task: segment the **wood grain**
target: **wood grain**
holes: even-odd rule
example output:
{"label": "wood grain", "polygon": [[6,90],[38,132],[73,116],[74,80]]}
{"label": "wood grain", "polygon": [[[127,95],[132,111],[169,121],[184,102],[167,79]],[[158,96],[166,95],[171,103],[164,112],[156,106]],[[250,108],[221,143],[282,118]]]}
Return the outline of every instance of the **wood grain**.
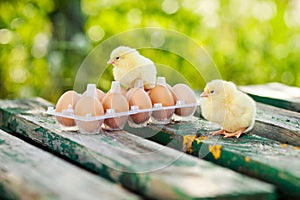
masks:
{"label": "wood grain", "polygon": [[284,84],[278,83],[274,82],[276,83],[273,83],[257,85],[239,86],[239,89],[248,94],[254,99],[258,102],[259,102],[290,110],[298,112],[300,112],[300,88],[294,87],[289,86]]}
{"label": "wood grain", "polygon": [[[243,135],[239,138],[224,138],[221,136],[213,136],[208,133],[219,128],[218,126],[198,118],[192,118],[187,121],[176,122],[162,127],[151,125],[143,129],[144,137],[155,142],[168,146],[195,156],[215,163],[230,168],[234,170],[273,184],[277,186],[277,190],[281,193],[283,197],[300,198],[300,173],[299,169],[300,163],[300,148],[296,146],[292,146],[262,137],[257,135],[257,133],[261,134],[266,129],[260,129],[256,124],[253,131],[246,135]],[[283,130],[271,122],[273,125],[265,125],[272,130]],[[141,136],[136,129],[131,129],[127,126],[127,131]],[[273,135],[280,135],[276,131]]]}
{"label": "wood grain", "polygon": [[300,146],[300,113],[279,108],[259,103],[257,103],[257,110],[256,123],[253,132],[254,134],[278,141],[282,143],[288,144],[296,146]]}
{"label": "wood grain", "polygon": [[101,198],[106,199],[139,199],[137,196],[127,191],[118,185],[92,174],[73,165],[23,141],[1,130],[0,131],[0,199],[31,199],[29,200],[39,199],[97,199]]}
{"label": "wood grain", "polygon": [[227,198],[238,199],[242,198],[271,199],[275,198],[274,189],[271,185],[255,180],[218,166],[206,161],[195,158],[172,149],[155,143],[136,136],[125,131],[111,132],[104,132],[100,134],[92,135],[84,135],[74,131],[61,130],[61,128],[53,117],[41,114],[49,104],[43,100],[39,99],[26,99],[28,100],[0,101],[0,117],[2,125],[9,128],[17,133],[43,145],[52,151],[54,151],[72,160],[82,166],[120,184],[149,198],[160,199],[192,199],[215,198]]}

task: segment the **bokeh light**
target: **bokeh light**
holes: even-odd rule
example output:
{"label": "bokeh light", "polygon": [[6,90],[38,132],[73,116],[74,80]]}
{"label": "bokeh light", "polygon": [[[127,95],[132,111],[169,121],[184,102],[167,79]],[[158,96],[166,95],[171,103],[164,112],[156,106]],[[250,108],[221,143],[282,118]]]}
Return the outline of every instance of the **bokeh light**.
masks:
{"label": "bokeh light", "polygon": [[[183,33],[205,48],[215,63],[224,79],[232,81],[240,85],[264,83],[276,81],[291,85],[300,87],[300,0],[285,1],[275,0],[157,0],[150,1],[142,0],[78,0],[70,1],[36,0],[23,1],[9,0],[1,0],[0,8],[0,98],[14,98],[39,96],[49,100],[55,102],[63,91],[72,89],[77,72],[81,64],[94,47],[111,37],[122,32],[145,27],[154,27],[173,30]],[[193,70],[189,70],[189,63],[164,51],[142,51],[144,55],[156,62],[170,66],[191,79],[191,86],[196,90],[203,89],[205,83],[195,79]],[[151,45],[158,48],[163,45],[166,39],[164,35],[157,33],[152,33],[150,40]],[[98,86],[103,90],[108,90],[112,79],[111,65]],[[136,38],[136,43],[144,38]],[[99,60],[106,60],[109,58],[103,58]],[[187,48],[187,53],[191,50]]]}

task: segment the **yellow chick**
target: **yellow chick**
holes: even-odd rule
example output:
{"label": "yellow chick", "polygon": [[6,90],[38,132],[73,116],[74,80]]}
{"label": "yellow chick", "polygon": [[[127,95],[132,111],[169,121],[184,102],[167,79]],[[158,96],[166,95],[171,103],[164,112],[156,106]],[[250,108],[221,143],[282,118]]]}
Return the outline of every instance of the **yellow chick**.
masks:
{"label": "yellow chick", "polygon": [[127,88],[133,88],[136,80],[139,79],[143,80],[144,84],[144,88],[147,90],[152,89],[155,85],[156,77],[157,71],[156,73],[156,68],[153,62],[149,59],[139,54],[137,50],[129,47],[121,46],[112,51],[110,57],[108,64],[113,64],[114,68],[113,69],[114,80],[121,82],[120,83]]}
{"label": "yellow chick", "polygon": [[199,96],[203,97],[201,106],[201,110],[203,117],[209,121],[215,122],[222,126],[221,130],[210,133],[216,135],[221,134],[226,135],[223,137],[239,137],[242,133],[250,131],[254,126],[256,110],[256,105],[253,99],[244,93],[238,90],[234,83],[221,80],[213,80],[207,84],[203,93]]}

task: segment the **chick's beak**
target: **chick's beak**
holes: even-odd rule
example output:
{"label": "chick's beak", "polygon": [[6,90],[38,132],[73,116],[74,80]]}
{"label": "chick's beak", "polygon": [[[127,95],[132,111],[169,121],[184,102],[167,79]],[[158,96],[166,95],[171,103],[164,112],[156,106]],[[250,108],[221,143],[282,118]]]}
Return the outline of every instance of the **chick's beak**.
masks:
{"label": "chick's beak", "polygon": [[205,90],[204,92],[200,94],[200,97],[208,97],[208,92]]}
{"label": "chick's beak", "polygon": [[108,64],[114,64],[114,59],[110,59],[107,63]]}

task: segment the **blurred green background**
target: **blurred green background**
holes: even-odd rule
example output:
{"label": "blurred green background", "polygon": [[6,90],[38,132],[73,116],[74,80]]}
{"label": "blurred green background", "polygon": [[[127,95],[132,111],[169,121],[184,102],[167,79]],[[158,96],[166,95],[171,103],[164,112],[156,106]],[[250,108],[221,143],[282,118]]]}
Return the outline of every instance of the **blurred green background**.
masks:
{"label": "blurred green background", "polygon": [[[300,87],[300,0],[294,0],[152,0],[75,0],[69,1],[61,0],[34,0],[30,1],[0,0],[0,98],[18,98],[34,96],[39,96],[54,102],[65,91],[73,88],[75,76],[82,62],[95,46],[116,34],[136,28],[151,27],[159,27],[178,31],[187,35],[205,48],[218,68],[223,79],[234,81],[237,85],[255,84],[275,81]],[[182,59],[166,53],[164,57],[168,61],[168,65],[176,67],[180,64],[182,69],[190,64]],[[190,82],[194,89],[203,89],[205,82],[191,78]],[[113,80],[110,66],[108,74],[102,77],[104,83],[109,83]],[[103,90],[108,90],[109,84],[99,85]],[[152,55],[151,59],[155,62],[157,58]]]}

